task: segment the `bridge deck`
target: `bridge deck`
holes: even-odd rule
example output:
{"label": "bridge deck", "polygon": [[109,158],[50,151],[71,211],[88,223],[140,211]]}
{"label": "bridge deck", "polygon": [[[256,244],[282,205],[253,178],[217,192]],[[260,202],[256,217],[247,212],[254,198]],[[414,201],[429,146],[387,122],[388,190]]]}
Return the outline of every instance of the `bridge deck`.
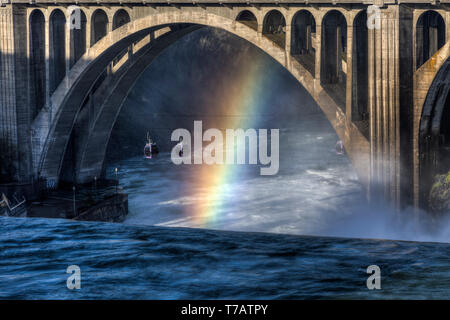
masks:
{"label": "bridge deck", "polygon": [[[305,0],[226,0],[193,0],[189,1],[185,0],[169,0],[165,1],[159,0],[86,0],[79,1],[73,0],[36,0],[31,2],[30,0],[3,0],[3,4],[17,3],[24,4],[46,4],[50,5],[67,4],[74,4],[76,3],[81,5],[90,4],[94,5],[105,4],[156,4],[161,5],[182,4],[191,5],[195,4],[214,5],[238,5],[242,6],[253,5],[268,5],[279,4],[296,6],[295,5],[321,4],[344,5],[354,4],[365,5],[370,5],[381,1],[369,0]],[[398,4],[433,4],[432,1],[418,0],[386,0],[382,3],[391,5]],[[450,3],[450,0],[441,0],[440,3]]]}

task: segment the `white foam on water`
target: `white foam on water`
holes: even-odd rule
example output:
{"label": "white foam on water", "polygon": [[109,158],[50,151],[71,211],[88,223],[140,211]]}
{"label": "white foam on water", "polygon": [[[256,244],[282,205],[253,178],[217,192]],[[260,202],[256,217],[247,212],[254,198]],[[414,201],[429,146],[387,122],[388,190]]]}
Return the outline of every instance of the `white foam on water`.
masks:
{"label": "white foam on water", "polygon": [[[129,196],[129,205],[130,213],[124,224],[203,228],[237,231],[264,232],[303,235],[309,235],[425,241],[450,242],[450,224],[448,219],[433,220],[426,213],[416,213],[411,208],[398,213],[388,206],[381,203],[370,205],[365,201],[365,193],[350,162],[346,156],[336,155],[332,147],[336,142],[335,134],[325,135],[320,133],[320,140],[312,133],[300,140],[293,138],[297,133],[291,130],[284,133],[288,145],[280,149],[280,171],[277,176],[263,177],[256,174],[259,170],[254,166],[241,166],[236,178],[221,185],[221,195],[213,194],[211,186],[195,183],[200,166],[175,166],[168,161],[168,155],[163,155],[149,161],[141,158],[130,159],[122,162],[120,180]],[[213,212],[214,216],[201,216],[202,212]],[[216,208],[209,208],[210,201],[203,200],[210,199],[213,205],[219,203]]]}

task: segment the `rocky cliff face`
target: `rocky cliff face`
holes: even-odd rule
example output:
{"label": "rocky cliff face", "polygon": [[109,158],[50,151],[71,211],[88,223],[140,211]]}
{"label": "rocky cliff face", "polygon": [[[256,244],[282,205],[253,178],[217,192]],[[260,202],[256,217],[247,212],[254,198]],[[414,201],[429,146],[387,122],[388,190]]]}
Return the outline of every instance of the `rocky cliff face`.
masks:
{"label": "rocky cliff face", "polygon": [[448,173],[436,176],[432,187],[430,192],[429,199],[429,204],[430,208],[433,212],[438,213],[450,212],[450,170]]}

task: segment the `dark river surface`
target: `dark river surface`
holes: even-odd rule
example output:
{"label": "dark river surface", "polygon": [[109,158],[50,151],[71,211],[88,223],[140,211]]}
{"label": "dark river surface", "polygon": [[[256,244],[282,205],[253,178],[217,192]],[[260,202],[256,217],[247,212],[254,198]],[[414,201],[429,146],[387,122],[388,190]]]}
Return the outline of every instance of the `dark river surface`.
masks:
{"label": "dark river surface", "polygon": [[[0,298],[17,299],[282,299],[326,298],[335,299],[450,298],[450,239],[445,220],[439,223],[440,227],[416,217],[410,212],[394,214],[384,207],[370,207],[365,203],[363,191],[347,157],[335,153],[336,135],[322,130],[303,132],[299,129],[286,128],[280,133],[280,169],[278,175],[261,177],[257,166],[243,166],[225,169],[236,173],[218,181],[220,189],[209,180],[221,167],[173,165],[167,152],[151,160],[138,157],[113,163],[108,169],[109,176],[118,167],[120,183],[129,194],[130,214],[123,224],[72,221],[52,219],[0,218]],[[70,290],[66,288],[67,268],[72,264],[81,268],[81,290]],[[368,290],[366,268],[377,264],[381,270],[381,290]]]}
{"label": "dark river surface", "polygon": [[[0,218],[0,299],[284,299],[325,298],[335,299],[450,298],[450,224],[448,219],[434,220],[408,209],[396,213],[383,203],[367,204],[364,191],[347,156],[336,154],[335,147],[338,138],[314,101],[292,76],[272,59],[245,41],[219,30],[204,29],[186,36],[168,49],[146,70],[130,93],[119,116],[109,144],[108,159],[115,153],[122,155],[107,165],[107,176],[115,179],[114,168],[118,168],[118,178],[129,198],[129,214],[124,223],[79,222],[53,219]],[[258,165],[174,165],[169,156],[171,147],[170,134],[176,128],[191,128],[194,120],[204,120],[204,129],[253,128],[280,128],[279,173],[272,176],[260,176]],[[367,266],[376,265],[381,268],[381,290],[367,290]],[[148,130],[163,152],[153,159],[144,159],[142,152]],[[77,265],[81,271],[81,290],[69,290],[66,285],[68,266]]]}
{"label": "dark river surface", "polygon": [[[449,298],[450,278],[449,274],[450,248],[448,244],[294,236],[290,235],[233,232],[161,227],[147,227],[105,223],[82,223],[69,221],[38,219],[14,219],[0,218],[0,239],[2,247],[0,263],[0,297],[8,299],[214,299],[264,299],[347,298],[355,299],[396,298]],[[382,271],[381,290],[367,290],[366,285],[366,267],[376,263]],[[81,289],[71,291],[66,288],[66,268],[74,263],[81,268]]]}

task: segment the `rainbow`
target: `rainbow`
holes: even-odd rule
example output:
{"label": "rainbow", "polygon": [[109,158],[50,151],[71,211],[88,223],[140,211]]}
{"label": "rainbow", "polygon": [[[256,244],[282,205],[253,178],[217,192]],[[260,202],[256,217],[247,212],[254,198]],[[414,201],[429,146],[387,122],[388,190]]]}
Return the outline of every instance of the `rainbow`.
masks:
{"label": "rainbow", "polygon": [[[267,74],[267,58],[253,55],[248,61],[240,70],[234,80],[227,83],[226,87],[221,90],[222,94],[217,96],[217,104],[213,107],[229,116],[224,117],[221,121],[219,129],[254,128],[257,119],[256,112],[260,113],[267,107],[267,96],[272,90],[268,87],[269,81]],[[197,186],[196,190],[204,190],[199,194],[195,194],[195,203],[192,214],[194,218],[195,225],[199,227],[207,227],[214,228],[221,211],[228,201],[240,196],[233,187],[233,183],[242,171],[242,165],[224,165],[202,165],[200,169],[200,175],[196,181]]]}

